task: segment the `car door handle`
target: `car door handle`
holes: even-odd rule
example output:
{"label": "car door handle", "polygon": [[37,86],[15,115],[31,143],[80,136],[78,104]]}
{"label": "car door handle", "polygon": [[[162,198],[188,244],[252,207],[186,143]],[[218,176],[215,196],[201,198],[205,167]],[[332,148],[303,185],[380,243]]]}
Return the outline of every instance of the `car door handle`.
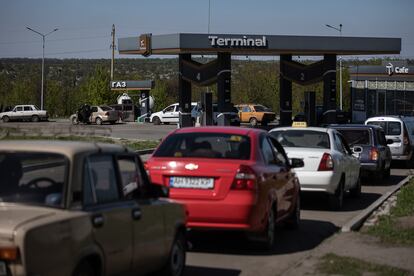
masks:
{"label": "car door handle", "polygon": [[135,220],[139,220],[141,218],[142,214],[141,210],[139,209],[133,209],[132,212],[132,218]]}
{"label": "car door handle", "polygon": [[92,218],[92,222],[94,227],[98,228],[102,226],[103,226],[104,222],[104,220],[103,216],[99,214],[100,215],[94,215]]}

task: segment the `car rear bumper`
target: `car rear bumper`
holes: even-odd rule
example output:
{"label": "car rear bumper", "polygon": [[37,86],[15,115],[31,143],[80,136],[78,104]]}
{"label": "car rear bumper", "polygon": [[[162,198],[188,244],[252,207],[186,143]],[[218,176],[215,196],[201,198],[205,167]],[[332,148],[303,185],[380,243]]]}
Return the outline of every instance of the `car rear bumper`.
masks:
{"label": "car rear bumper", "polygon": [[413,154],[410,154],[406,155],[392,155],[392,160],[410,160],[412,155]]}
{"label": "car rear bumper", "polygon": [[339,181],[339,174],[337,174],[332,171],[296,171],[297,176],[299,180],[301,188],[301,191],[310,192],[324,192],[332,194],[334,193],[338,185]]}
{"label": "car rear bumper", "polygon": [[251,230],[257,228],[252,223],[251,216],[254,205],[255,197],[253,193],[243,192],[235,192],[233,193],[229,193],[227,197],[223,200],[191,199],[182,199],[171,197],[175,200],[183,204],[185,204],[187,212],[187,227],[197,229],[209,229],[246,230]]}
{"label": "car rear bumper", "polygon": [[382,172],[382,167],[380,163],[379,162],[375,162],[373,163],[360,163],[361,172],[364,176],[365,175],[369,173],[376,172]]}

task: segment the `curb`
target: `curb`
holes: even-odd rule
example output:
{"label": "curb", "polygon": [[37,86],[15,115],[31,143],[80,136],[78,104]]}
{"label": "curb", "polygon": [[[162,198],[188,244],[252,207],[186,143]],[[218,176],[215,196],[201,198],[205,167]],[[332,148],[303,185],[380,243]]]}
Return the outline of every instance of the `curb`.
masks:
{"label": "curb", "polygon": [[348,232],[356,230],[358,230],[366,219],[381,205],[391,196],[398,190],[408,182],[412,177],[412,175],[408,175],[408,176],[398,183],[392,190],[387,192],[374,202],[371,205],[349,221],[344,225],[342,226],[341,231],[342,232]]}

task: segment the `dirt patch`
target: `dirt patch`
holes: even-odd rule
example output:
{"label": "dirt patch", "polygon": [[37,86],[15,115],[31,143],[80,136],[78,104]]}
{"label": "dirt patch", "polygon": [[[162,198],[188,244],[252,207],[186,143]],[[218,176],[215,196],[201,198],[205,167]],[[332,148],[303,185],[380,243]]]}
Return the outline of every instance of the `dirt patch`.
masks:
{"label": "dirt patch", "polygon": [[414,216],[405,216],[407,217],[403,217],[397,218],[395,219],[396,225],[397,228],[402,229],[408,230],[409,229],[414,229]]}

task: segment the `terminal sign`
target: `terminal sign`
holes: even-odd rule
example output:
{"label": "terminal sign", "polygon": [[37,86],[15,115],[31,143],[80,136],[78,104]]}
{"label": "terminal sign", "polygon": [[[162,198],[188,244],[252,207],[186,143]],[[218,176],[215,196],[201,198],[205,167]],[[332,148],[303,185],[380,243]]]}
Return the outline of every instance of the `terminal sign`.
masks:
{"label": "terminal sign", "polygon": [[238,38],[233,37],[231,38],[227,37],[211,36],[207,36],[210,41],[210,45],[214,47],[236,47],[238,48],[243,47],[247,48],[254,47],[267,47],[267,41],[266,36],[262,36],[261,38],[248,38],[247,36],[243,36]]}
{"label": "terminal sign", "polygon": [[403,66],[403,67],[394,66],[392,63],[388,63],[388,65],[386,65],[386,69],[389,76],[393,75],[394,73],[399,74],[408,74],[409,72],[409,68]]}

